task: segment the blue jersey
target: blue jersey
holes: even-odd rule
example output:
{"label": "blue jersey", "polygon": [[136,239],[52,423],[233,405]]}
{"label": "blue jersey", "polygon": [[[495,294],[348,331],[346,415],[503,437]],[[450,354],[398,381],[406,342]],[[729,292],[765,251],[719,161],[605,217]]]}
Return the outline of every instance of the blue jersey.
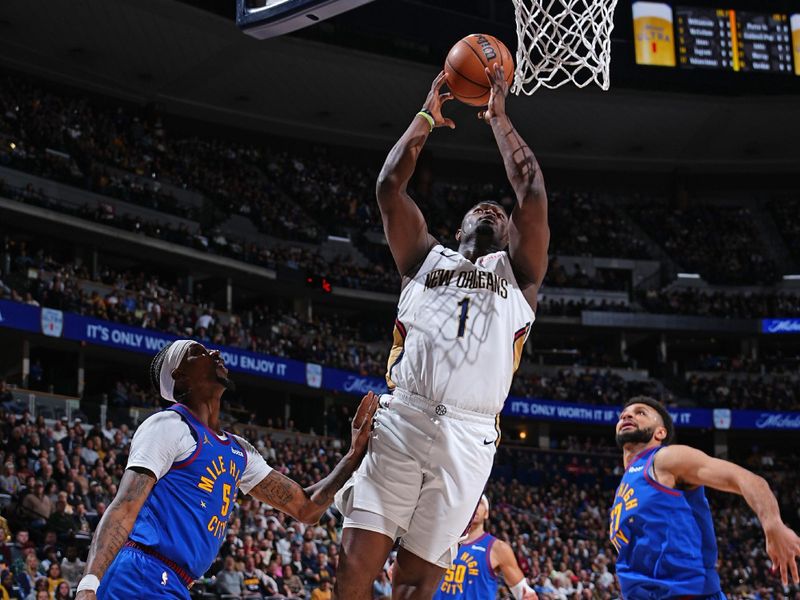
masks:
{"label": "blue jersey", "polygon": [[459,546],[458,555],[456,559],[445,574],[432,600],[452,600],[457,598],[467,600],[492,600],[496,597],[498,585],[497,578],[492,567],[490,558],[491,550],[496,538],[488,533],[484,533],[481,537],[470,543]]}
{"label": "blue jersey", "polygon": [[627,468],[615,495],[610,516],[610,539],[618,553],[617,572],[623,597],[635,600],[657,600],[681,596],[708,596],[720,592],[720,581],[715,569],[717,558],[717,545],[709,506],[702,486],[687,492],[663,486],[652,478],[651,466],[660,446],[640,453]]}
{"label": "blue jersey", "polygon": [[225,536],[228,520],[238,492],[239,482],[246,466],[246,452],[231,434],[224,441],[198,420],[182,405],[178,404],[168,409],[178,412],[188,424],[197,442],[195,451],[186,459],[173,464],[171,468],[155,485],[135,521],[130,537],[134,542],[147,546],[176,563],[195,579],[202,576],[212,563]]}

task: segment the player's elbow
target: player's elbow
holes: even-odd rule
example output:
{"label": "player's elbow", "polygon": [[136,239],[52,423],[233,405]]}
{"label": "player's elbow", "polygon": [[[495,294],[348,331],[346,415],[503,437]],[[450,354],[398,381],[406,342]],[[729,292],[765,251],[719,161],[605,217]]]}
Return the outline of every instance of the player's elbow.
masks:
{"label": "player's elbow", "polygon": [[401,190],[402,184],[399,177],[389,169],[384,168],[379,175],[376,184],[376,196],[379,202],[391,199],[391,198],[396,196]]}
{"label": "player's elbow", "polygon": [[300,509],[295,517],[299,521],[307,525],[312,525],[318,522],[327,507],[322,507],[311,501],[307,501]]}

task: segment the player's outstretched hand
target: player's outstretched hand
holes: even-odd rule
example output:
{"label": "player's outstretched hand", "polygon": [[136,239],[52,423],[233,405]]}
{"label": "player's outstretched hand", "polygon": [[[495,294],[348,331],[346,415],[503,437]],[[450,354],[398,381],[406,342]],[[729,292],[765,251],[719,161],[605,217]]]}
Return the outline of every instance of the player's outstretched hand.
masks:
{"label": "player's outstretched hand", "polygon": [[423,108],[429,110],[434,120],[434,127],[439,127],[446,126],[452,129],[456,128],[453,120],[449,118],[444,118],[442,114],[442,105],[446,102],[454,98],[450,92],[440,93],[442,87],[446,82],[446,76],[444,71],[441,71],[434,80],[426,99]]}
{"label": "player's outstretched hand", "polygon": [[83,590],[79,592],[75,595],[75,600],[96,600],[96,593],[90,590]]}
{"label": "player's outstretched hand", "polygon": [[362,398],[351,425],[351,449],[358,460],[362,458],[366,452],[372,427],[372,422],[379,404],[379,396],[370,391]]}
{"label": "player's outstretched hand", "polygon": [[485,70],[487,77],[491,85],[490,96],[486,110],[479,112],[477,117],[489,124],[492,118],[505,115],[505,100],[509,90],[509,86],[505,78],[504,67],[497,63],[495,63],[492,68],[487,67]]}
{"label": "player's outstretched hand", "polygon": [[797,560],[800,556],[800,537],[791,529],[781,522],[776,526],[765,530],[766,544],[766,550],[773,564],[773,570],[779,568],[782,582],[784,586],[788,585],[788,576],[791,571],[793,584],[800,585]]}

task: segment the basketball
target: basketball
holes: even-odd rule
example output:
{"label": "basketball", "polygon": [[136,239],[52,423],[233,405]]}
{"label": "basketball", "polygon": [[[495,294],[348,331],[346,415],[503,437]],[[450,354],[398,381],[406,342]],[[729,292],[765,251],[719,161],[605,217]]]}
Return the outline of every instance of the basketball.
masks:
{"label": "basketball", "polygon": [[451,49],[446,58],[444,69],[446,73],[448,87],[455,98],[466,104],[473,106],[483,106],[487,104],[490,96],[490,85],[485,70],[486,66],[491,68],[497,63],[504,67],[506,80],[510,86],[514,76],[514,61],[508,48],[494,36],[486,34],[470,34],[457,42]]}

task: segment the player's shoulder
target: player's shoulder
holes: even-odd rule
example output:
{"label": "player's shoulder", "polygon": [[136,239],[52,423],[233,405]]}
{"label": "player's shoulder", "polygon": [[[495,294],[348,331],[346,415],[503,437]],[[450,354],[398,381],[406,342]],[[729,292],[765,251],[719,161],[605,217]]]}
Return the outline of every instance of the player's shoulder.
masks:
{"label": "player's shoulder", "polygon": [[145,419],[137,428],[136,433],[137,433],[143,429],[166,427],[173,426],[175,423],[184,421],[181,416],[177,411],[166,409],[154,413]]}
{"label": "player's shoulder", "polygon": [[510,560],[516,560],[512,547],[508,542],[492,536],[493,538],[491,549],[491,553],[499,565]]}
{"label": "player's shoulder", "polygon": [[702,451],[687,445],[675,444],[657,447],[654,456],[654,461],[659,468],[665,468],[669,470],[675,467],[683,467],[690,463],[709,456]]}

